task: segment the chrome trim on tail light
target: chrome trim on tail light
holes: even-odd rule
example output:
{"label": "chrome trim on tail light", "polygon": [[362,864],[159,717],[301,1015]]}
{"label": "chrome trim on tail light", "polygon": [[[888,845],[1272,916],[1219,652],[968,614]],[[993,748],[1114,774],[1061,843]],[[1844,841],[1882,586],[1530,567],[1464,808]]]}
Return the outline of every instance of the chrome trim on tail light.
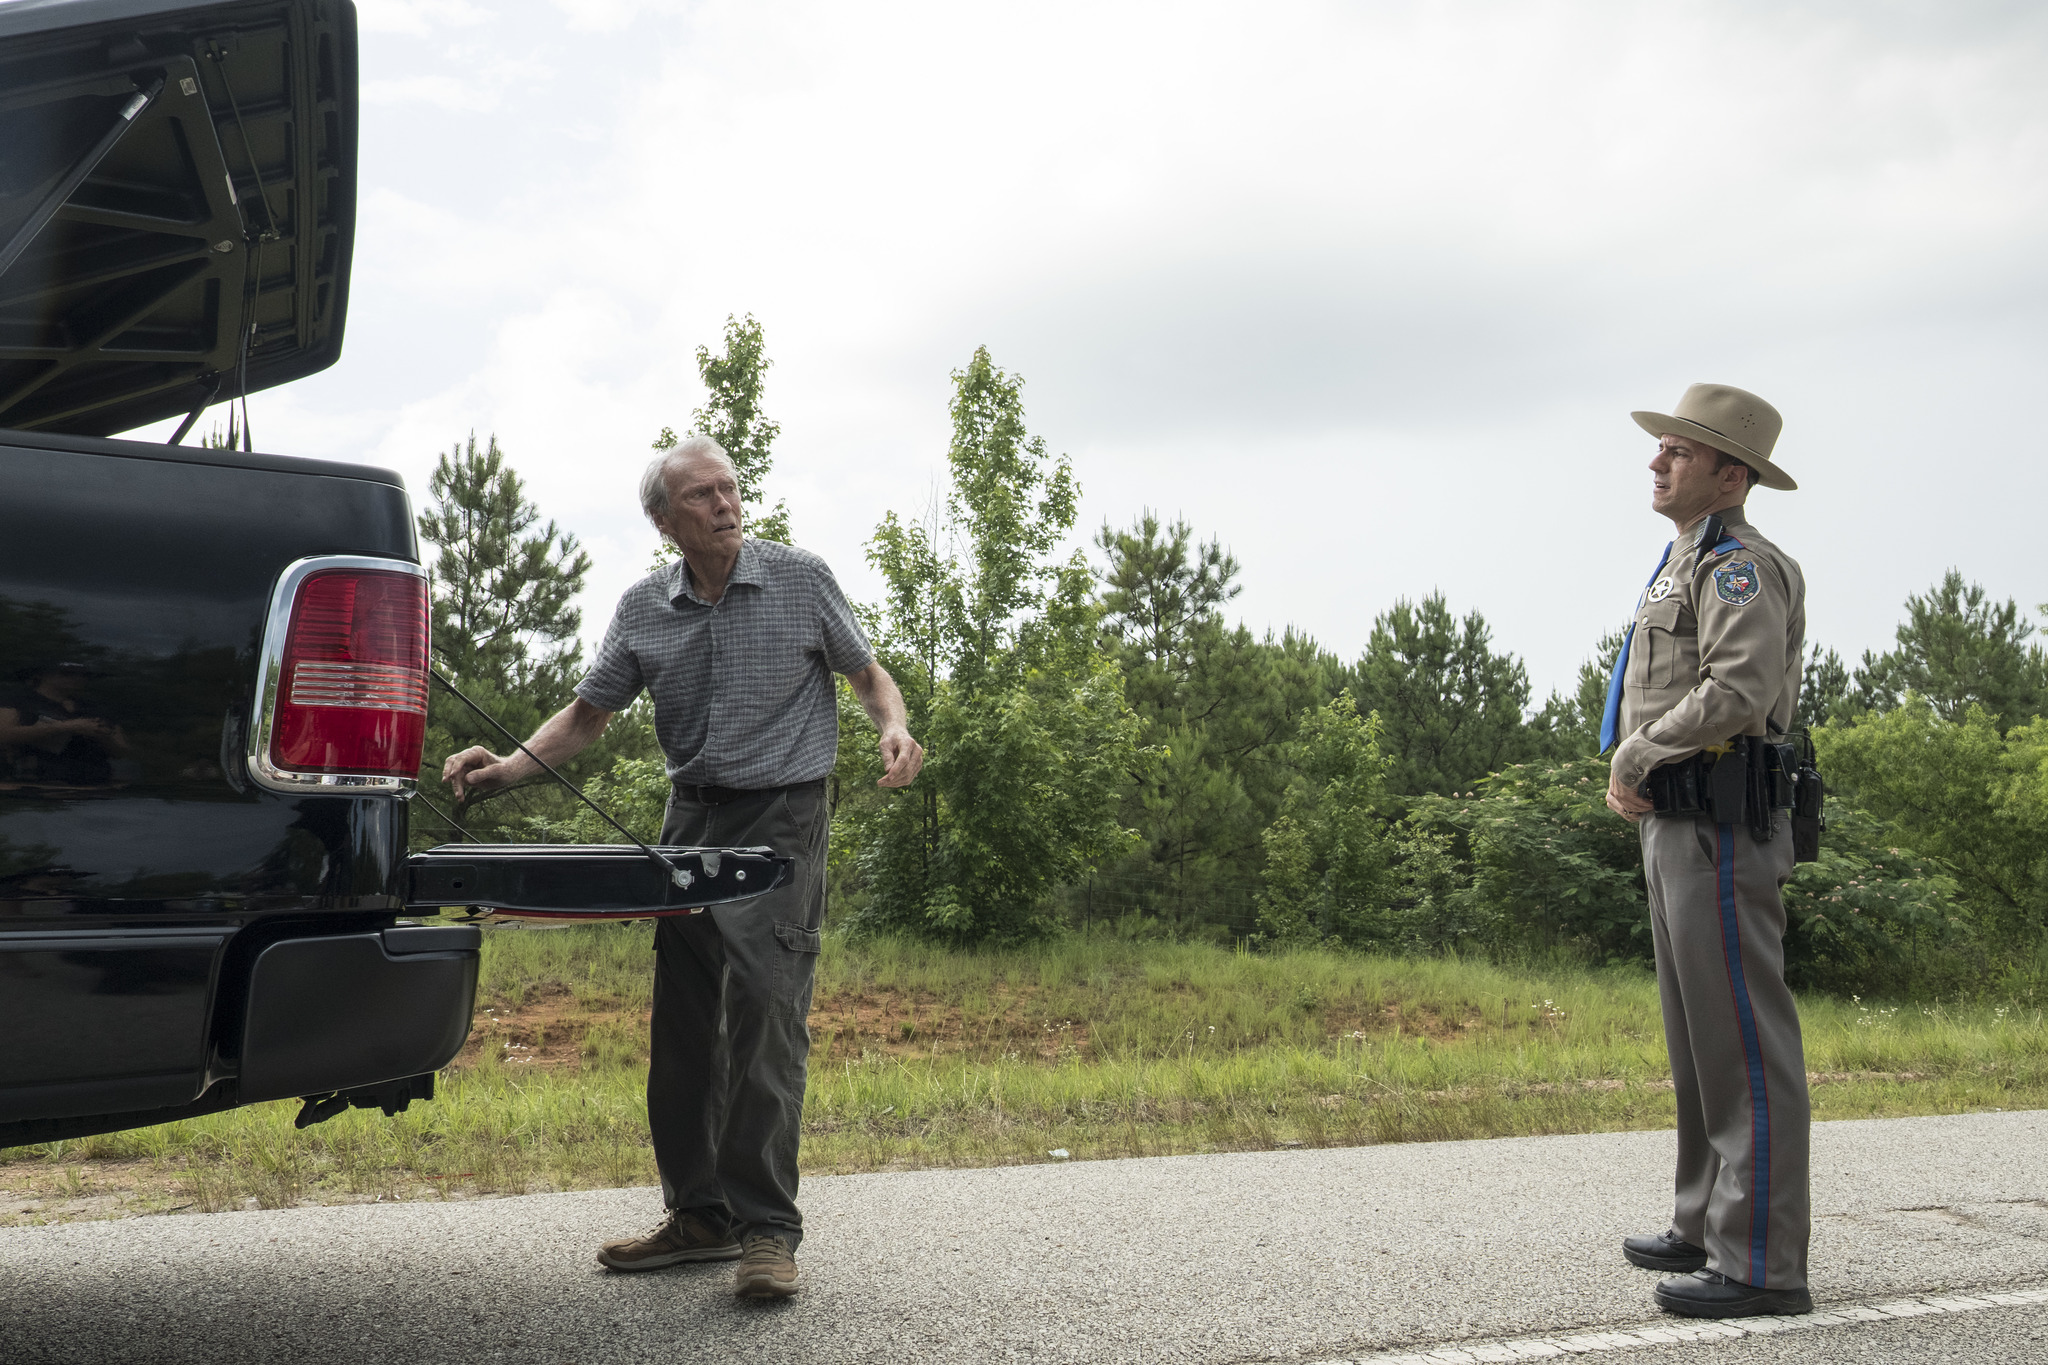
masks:
{"label": "chrome trim on tail light", "polygon": [[[298,772],[277,767],[270,758],[284,654],[289,635],[292,611],[299,587],[311,574],[336,570],[355,570],[404,573],[427,579],[426,569],[409,561],[364,556],[332,555],[303,558],[286,567],[274,588],[263,637],[247,764],[252,780],[268,790],[287,793],[328,791],[387,792],[409,797],[417,782],[412,777]],[[425,708],[427,684],[424,674],[408,679],[406,670],[377,665],[341,666],[350,676],[317,678],[303,676],[312,670],[302,664],[292,685],[292,700],[304,704],[362,706],[408,710]],[[326,695],[306,696],[308,689]]]}

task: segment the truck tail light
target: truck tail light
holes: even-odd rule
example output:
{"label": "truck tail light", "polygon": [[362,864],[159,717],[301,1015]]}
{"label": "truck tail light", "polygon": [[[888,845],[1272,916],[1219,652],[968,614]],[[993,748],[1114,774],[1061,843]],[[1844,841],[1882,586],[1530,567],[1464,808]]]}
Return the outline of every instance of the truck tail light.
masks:
{"label": "truck tail light", "polygon": [[318,570],[302,577],[293,596],[271,703],[269,761],[283,772],[413,779],[421,761],[428,697],[428,602],[426,581],[417,572],[350,567]]}

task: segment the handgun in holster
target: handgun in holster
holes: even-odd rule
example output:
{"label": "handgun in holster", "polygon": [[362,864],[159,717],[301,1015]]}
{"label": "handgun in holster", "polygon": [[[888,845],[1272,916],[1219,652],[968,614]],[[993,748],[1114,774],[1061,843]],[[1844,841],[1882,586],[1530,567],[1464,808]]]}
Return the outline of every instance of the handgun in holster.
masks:
{"label": "handgun in holster", "polygon": [[1822,818],[1823,783],[1814,762],[1810,736],[1804,731],[1781,737],[1737,736],[1724,744],[1652,769],[1637,791],[1651,801],[1656,815],[1704,814],[1717,823],[1747,825],[1759,841],[1768,841],[1776,834],[1776,813],[1787,811],[1797,863],[1817,860]]}

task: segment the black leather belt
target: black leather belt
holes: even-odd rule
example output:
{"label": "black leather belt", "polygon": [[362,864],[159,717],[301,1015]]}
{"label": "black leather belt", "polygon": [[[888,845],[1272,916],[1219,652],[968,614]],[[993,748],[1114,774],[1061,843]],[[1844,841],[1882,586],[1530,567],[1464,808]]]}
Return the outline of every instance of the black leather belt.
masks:
{"label": "black leather belt", "polygon": [[751,789],[672,782],[672,789],[677,798],[703,805],[721,805],[755,797],[771,797],[785,792],[805,790],[821,786],[825,779],[816,779],[811,781],[766,788]]}
{"label": "black leather belt", "polygon": [[1759,736],[1737,736],[1728,741],[1724,753],[1703,752],[1652,769],[1637,791],[1652,802],[1655,815],[1704,814],[1719,823],[1748,823],[1760,839],[1770,839],[1776,811],[1797,806],[1802,769],[1794,743],[1769,741]]}

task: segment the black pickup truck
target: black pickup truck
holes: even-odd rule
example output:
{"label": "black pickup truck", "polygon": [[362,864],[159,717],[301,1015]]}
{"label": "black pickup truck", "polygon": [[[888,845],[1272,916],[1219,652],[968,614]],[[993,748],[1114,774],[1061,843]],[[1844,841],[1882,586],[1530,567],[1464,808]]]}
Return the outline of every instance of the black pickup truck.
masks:
{"label": "black pickup truck", "polygon": [[[322,369],[339,356],[348,289],[356,178],[356,16],[347,0],[193,4],[166,0],[17,0],[0,6],[0,1147],[137,1127],[269,1099],[300,1098],[302,1123],[357,1105],[394,1112],[423,1097],[468,1035],[478,969],[479,929],[402,918],[449,905],[611,918],[681,912],[770,890],[788,866],[766,851],[522,846],[452,847],[408,855],[408,804],[420,766],[430,672],[429,589],[402,480],[377,468],[176,444],[206,407]],[[183,417],[170,445],[107,439],[107,434]]]}

